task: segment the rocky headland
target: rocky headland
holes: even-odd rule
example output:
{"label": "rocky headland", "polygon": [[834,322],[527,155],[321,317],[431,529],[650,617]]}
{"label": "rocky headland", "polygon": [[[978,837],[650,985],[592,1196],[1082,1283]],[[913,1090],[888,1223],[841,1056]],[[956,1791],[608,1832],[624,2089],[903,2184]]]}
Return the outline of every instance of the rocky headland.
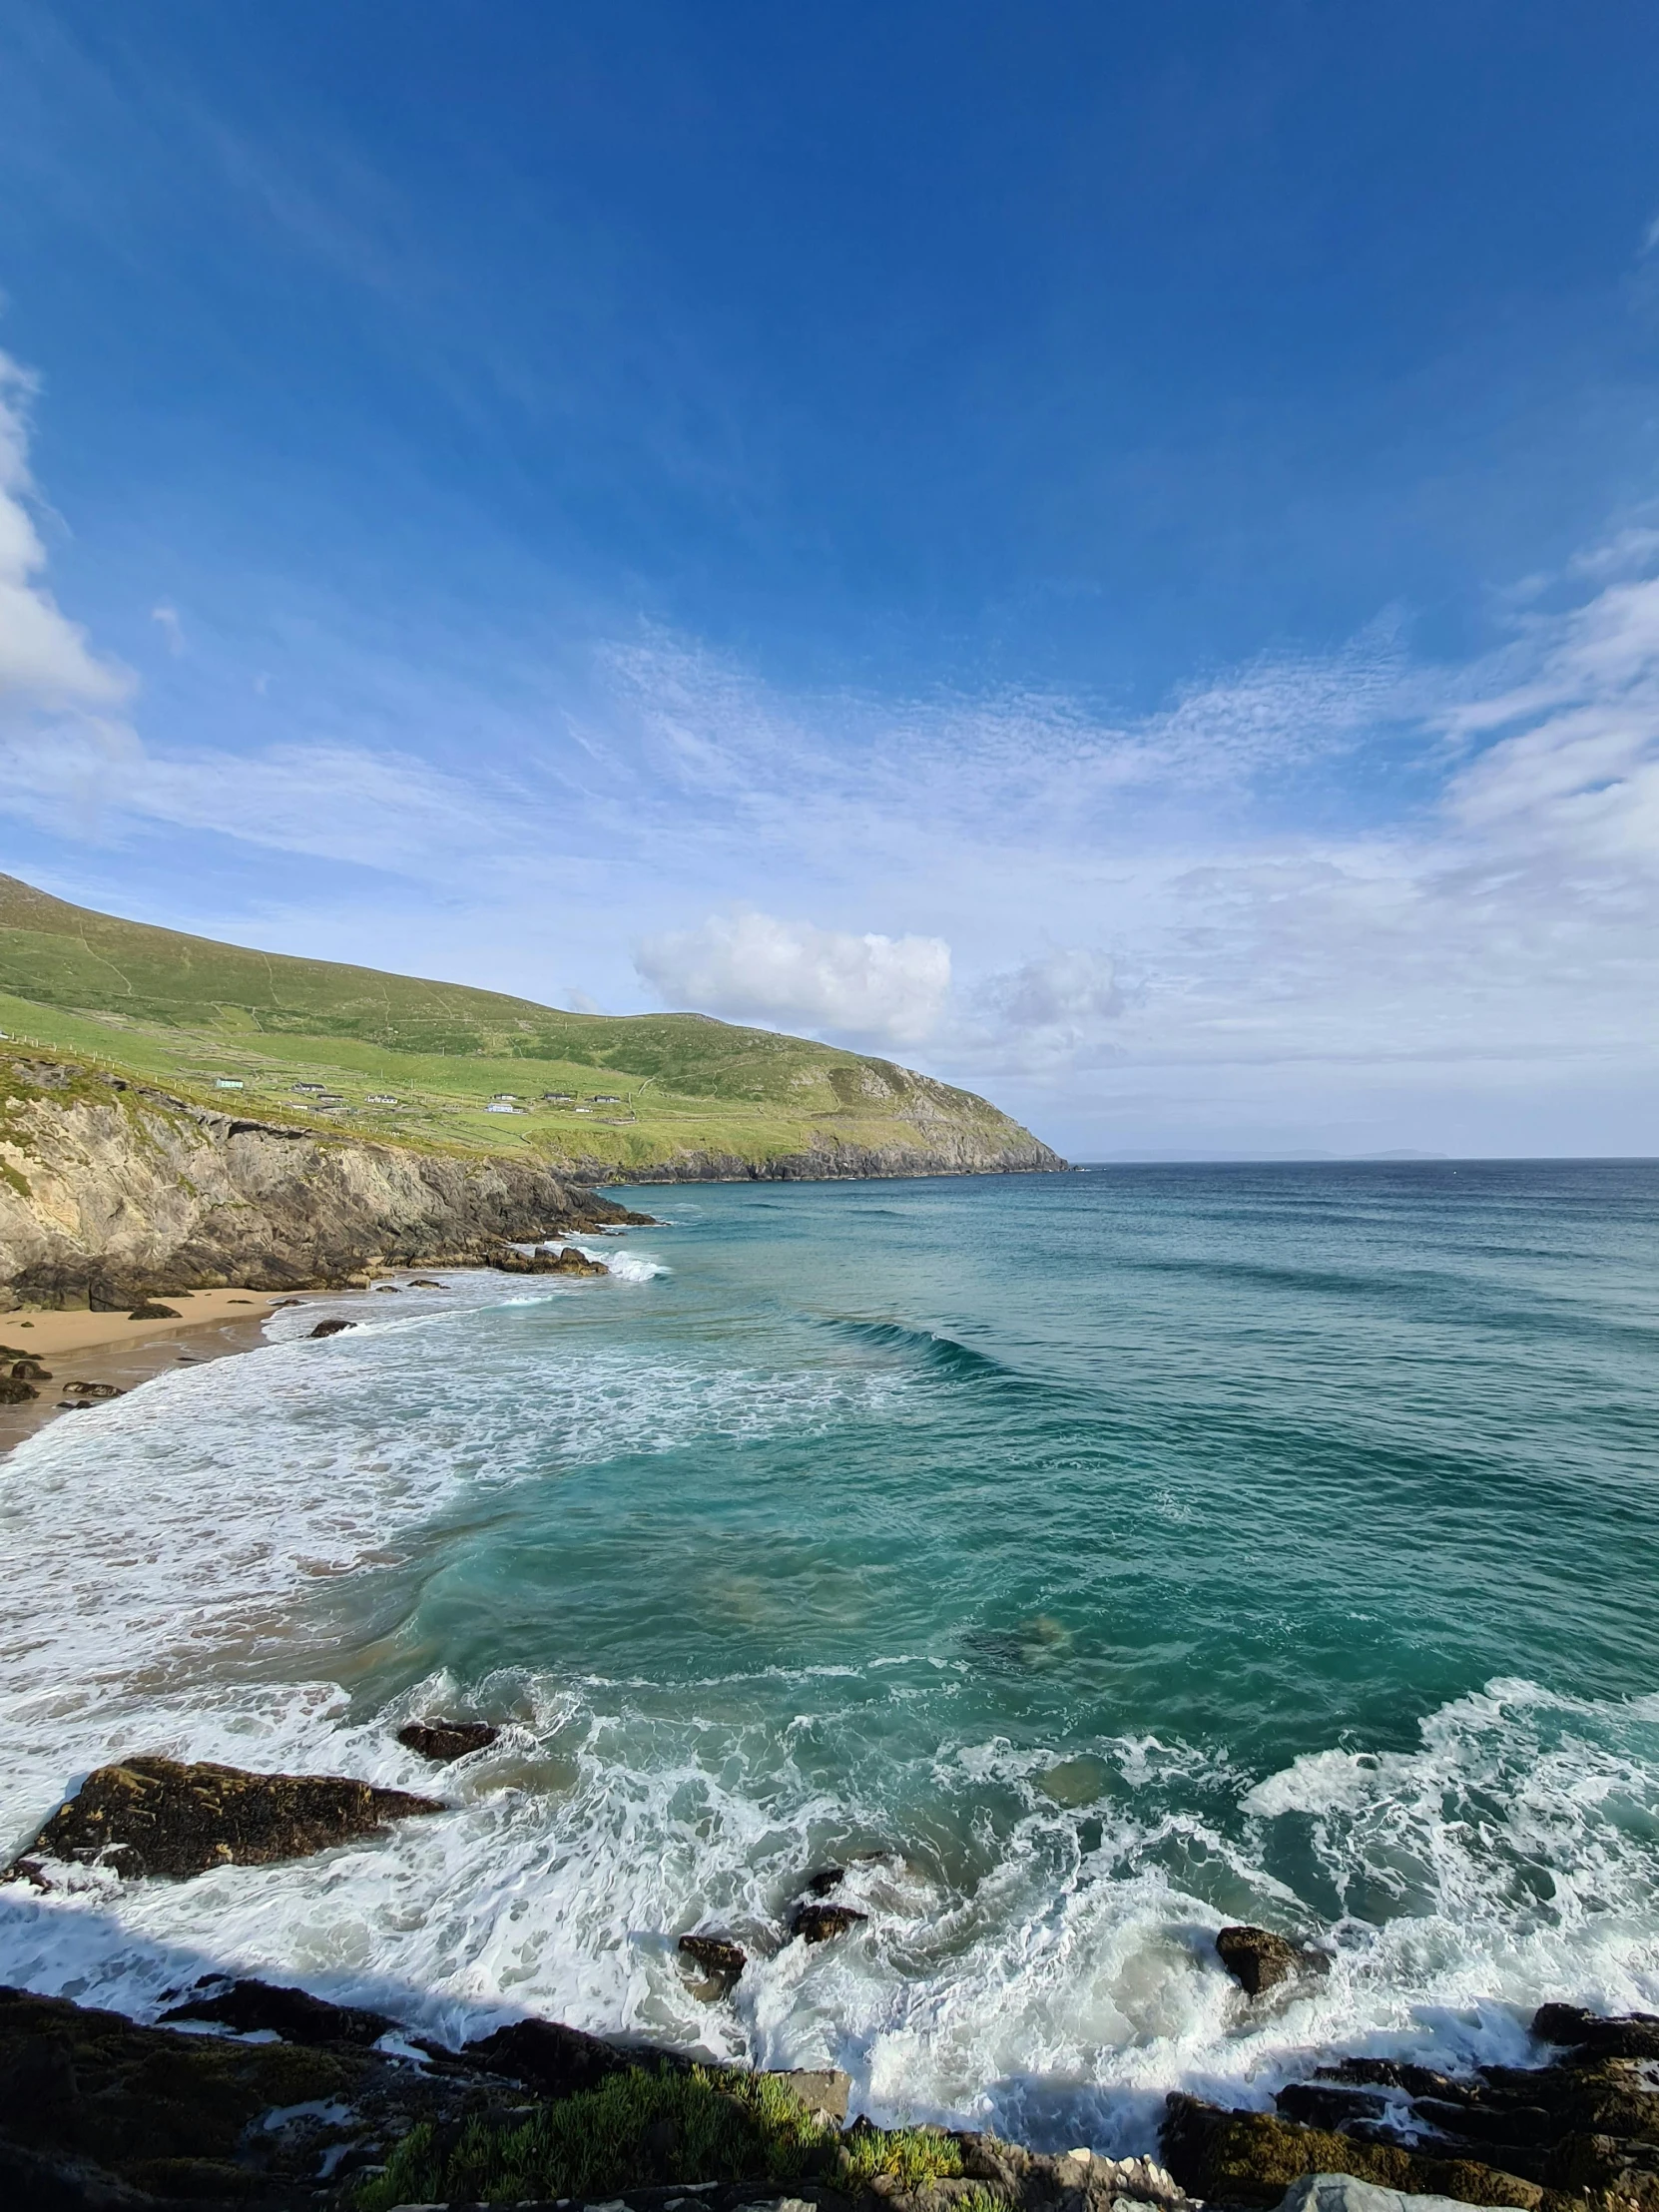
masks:
{"label": "rocky headland", "polygon": [[421,1151],[217,1113],[109,1073],[68,1063],[15,1057],[0,1061],[0,1305],[77,1306],[129,1312],[148,1300],[231,1284],[271,1291],[339,1287],[377,1268],[495,1264],[509,1246],[644,1220],[578,1181],[512,1159]]}

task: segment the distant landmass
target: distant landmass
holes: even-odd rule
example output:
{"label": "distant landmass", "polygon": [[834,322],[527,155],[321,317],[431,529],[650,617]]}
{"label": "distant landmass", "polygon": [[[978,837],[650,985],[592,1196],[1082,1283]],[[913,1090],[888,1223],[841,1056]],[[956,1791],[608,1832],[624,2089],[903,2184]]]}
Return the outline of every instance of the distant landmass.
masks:
{"label": "distant landmass", "polygon": [[1140,1164],[1146,1165],[1257,1164],[1376,1164],[1447,1161],[1452,1156],[1437,1152],[1404,1149],[1365,1154],[1343,1154],[1312,1150],[1277,1153],[1241,1151],[1195,1151],[1187,1152],[1153,1151],[1116,1153],[1083,1165],[1102,1166]]}

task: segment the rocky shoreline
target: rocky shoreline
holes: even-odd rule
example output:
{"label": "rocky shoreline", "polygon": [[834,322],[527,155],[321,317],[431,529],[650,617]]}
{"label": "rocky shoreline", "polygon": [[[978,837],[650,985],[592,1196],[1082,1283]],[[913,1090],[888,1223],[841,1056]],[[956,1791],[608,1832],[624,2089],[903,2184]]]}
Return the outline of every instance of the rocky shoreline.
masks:
{"label": "rocky shoreline", "polygon": [[[209,2204],[385,2212],[402,2203],[597,2202],[643,2212],[725,2212],[766,2202],[847,2212],[1185,2212],[1189,2206],[1286,2207],[1286,2212],[1396,2212],[1399,2194],[1537,2212],[1659,2212],[1659,2017],[1605,2018],[1547,2003],[1530,2022],[1539,2062],[1452,2075],[1374,2056],[1315,2063],[1265,2110],[1230,2110],[1176,2091],[1166,2099],[1158,2163],[1078,2151],[1050,2156],[973,2131],[877,2128],[849,2112],[844,2074],[759,2075],[529,2017],[454,2049],[435,2046],[389,2016],[330,2003],[302,1990],[209,1972],[175,1991],[154,2025],[20,1990],[0,1991],[0,2182],[19,2206],[138,2208]],[[339,1778],[283,1776],[138,1756],[88,1776],[0,1877],[29,1893],[74,1887],[90,1866],[123,1881],[185,1880],[226,1863],[264,1864],[373,1837],[385,1824],[441,1812],[443,1800]],[[1320,1969],[1321,1954],[1262,1929],[1220,1931],[1217,1953],[1251,2001]],[[784,1939],[832,1943],[863,1917],[832,1902],[842,1870],[808,1871]],[[437,1769],[489,1746],[489,1724],[437,1717],[405,1727],[401,1739]],[[713,1998],[730,1993],[748,1965],[741,1947],[715,1933],[681,1938],[682,1965]]]}
{"label": "rocky shoreline", "polygon": [[239,1285],[262,1291],[344,1288],[368,1274],[397,1268],[489,1265],[514,1245],[648,1221],[572,1178],[518,1161],[414,1151],[215,1113],[99,1070],[40,1060],[0,1061],[0,1309],[74,1307],[119,1313],[183,1292]]}

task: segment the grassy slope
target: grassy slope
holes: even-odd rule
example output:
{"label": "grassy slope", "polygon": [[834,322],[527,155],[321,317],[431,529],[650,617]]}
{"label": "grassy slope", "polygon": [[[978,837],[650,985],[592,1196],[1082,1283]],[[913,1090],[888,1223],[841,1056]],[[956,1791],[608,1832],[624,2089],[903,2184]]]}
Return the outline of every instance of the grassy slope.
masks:
{"label": "grassy slope", "polygon": [[[817,1133],[868,1146],[925,1145],[925,1116],[941,1114],[995,1146],[1025,1133],[981,1099],[913,1075],[889,1062],[688,1014],[607,1017],[563,1012],[510,996],[332,963],[271,955],[91,912],[0,875],[0,1030],[51,1049],[93,1058],[191,1097],[269,1117],[301,1118],[293,1083],[322,1082],[345,1101],[339,1110],[304,1115],[321,1125],[447,1148],[611,1163],[623,1169],[702,1149],[758,1160],[808,1149]],[[494,1092],[513,1092],[529,1111],[507,1116],[484,1110]],[[540,1097],[559,1090],[578,1093],[587,1113]],[[215,1093],[216,1076],[242,1080],[244,1095]],[[396,1105],[369,1105],[369,1092],[391,1092]],[[593,1093],[620,1093],[622,1104],[593,1103]]]}

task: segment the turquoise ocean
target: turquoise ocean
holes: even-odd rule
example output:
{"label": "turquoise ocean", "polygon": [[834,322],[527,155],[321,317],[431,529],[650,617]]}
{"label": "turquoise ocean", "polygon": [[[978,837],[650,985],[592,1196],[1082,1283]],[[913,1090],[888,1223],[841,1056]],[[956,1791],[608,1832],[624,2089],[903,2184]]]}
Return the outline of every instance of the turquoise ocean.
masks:
{"label": "turquoise ocean", "polygon": [[[1046,1178],[659,1189],[633,1195],[662,1225],[583,1243],[617,1271],[604,1283],[453,1274],[444,1290],[346,1296],[275,1316],[259,1351],[169,1375],[34,1437],[0,1468],[0,1843],[14,1847],[94,1763],[138,1750],[442,1788],[451,1810],[318,1860],[127,1887],[94,1870],[68,1895],[0,1890],[0,1978],[149,2015],[212,1969],[298,1981],[454,2042],[526,2011],[770,2064],[841,2064],[875,2116],[962,2117],[1040,2142],[1148,2149],[1162,2093],[1177,2085],[1252,2103],[1327,2050],[1518,2059],[1537,2001],[1659,2006],[1659,1166],[1415,1163],[1100,1169]],[[1319,1940],[1333,1955],[1324,1980],[1251,2006],[1218,1966],[1213,1931],[1244,1919]],[[824,1947],[782,1939],[807,1874],[833,1863],[865,1925]],[[403,1720],[441,1714],[502,1723],[491,1751],[435,1771],[394,1743]],[[753,1961],[730,2001],[706,2001],[681,1972],[674,1939],[695,1929],[736,1936]],[[333,1310],[360,1326],[320,1344],[303,1333]]]}

